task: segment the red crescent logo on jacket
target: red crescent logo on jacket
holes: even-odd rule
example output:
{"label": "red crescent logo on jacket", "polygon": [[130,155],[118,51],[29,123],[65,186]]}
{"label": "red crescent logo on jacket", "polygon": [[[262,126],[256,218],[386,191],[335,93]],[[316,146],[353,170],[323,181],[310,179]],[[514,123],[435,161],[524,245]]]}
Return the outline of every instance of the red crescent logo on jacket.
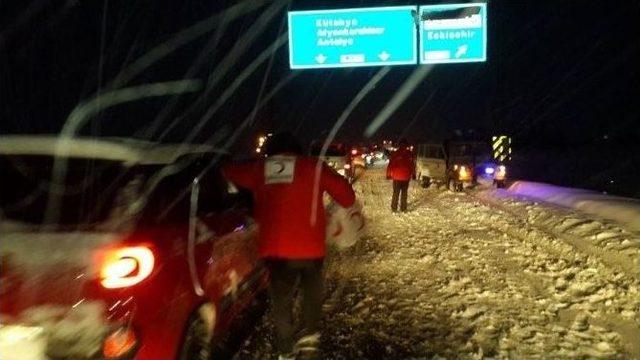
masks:
{"label": "red crescent logo on jacket", "polygon": [[275,165],[279,168],[275,171],[279,174],[280,174],[285,170],[285,166],[283,162],[279,161],[276,161],[274,165]]}

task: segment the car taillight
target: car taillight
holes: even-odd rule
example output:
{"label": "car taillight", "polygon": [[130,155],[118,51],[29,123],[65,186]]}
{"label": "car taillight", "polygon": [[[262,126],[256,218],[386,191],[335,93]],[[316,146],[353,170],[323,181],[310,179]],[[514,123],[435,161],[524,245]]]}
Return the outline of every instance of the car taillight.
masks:
{"label": "car taillight", "polygon": [[497,169],[497,171],[495,175],[495,179],[498,180],[504,180],[506,177],[506,168],[504,165],[500,165]]}
{"label": "car taillight", "polygon": [[103,354],[106,359],[116,359],[128,354],[133,350],[137,343],[137,339],[134,331],[130,328],[119,328],[105,338],[103,346]]}
{"label": "car taillight", "polygon": [[460,166],[459,171],[459,177],[461,180],[464,179],[468,179],[471,177],[470,172],[470,170],[465,166]]}
{"label": "car taillight", "polygon": [[132,286],[138,284],[149,276],[152,272],[154,267],[155,259],[153,252],[146,246],[130,246],[112,249],[108,249],[102,261],[100,272],[100,282],[103,287],[108,288],[119,288]]}

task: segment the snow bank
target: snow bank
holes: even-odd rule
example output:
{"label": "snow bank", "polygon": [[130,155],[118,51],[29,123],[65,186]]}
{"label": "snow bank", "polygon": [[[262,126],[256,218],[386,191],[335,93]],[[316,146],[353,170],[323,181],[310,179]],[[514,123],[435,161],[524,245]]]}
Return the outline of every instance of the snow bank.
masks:
{"label": "snow bank", "polygon": [[509,186],[508,192],[533,198],[550,203],[571,208],[606,219],[615,221],[622,224],[627,225],[630,230],[636,231],[640,231],[640,200],[635,199],[612,196],[588,190],[568,188],[539,183],[522,181],[518,181]]}

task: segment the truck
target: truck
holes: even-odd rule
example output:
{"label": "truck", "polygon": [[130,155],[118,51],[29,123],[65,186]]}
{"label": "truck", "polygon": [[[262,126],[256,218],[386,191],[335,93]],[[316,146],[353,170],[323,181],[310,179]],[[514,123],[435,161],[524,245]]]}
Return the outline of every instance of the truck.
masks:
{"label": "truck", "polygon": [[485,186],[494,186],[498,188],[506,187],[507,171],[506,164],[493,158],[491,146],[488,141],[474,140],[448,140],[441,143],[425,143],[417,145],[416,155],[415,178],[422,187],[428,187],[432,184],[446,185],[449,190],[457,192],[462,191],[465,187],[474,186],[478,184]]}

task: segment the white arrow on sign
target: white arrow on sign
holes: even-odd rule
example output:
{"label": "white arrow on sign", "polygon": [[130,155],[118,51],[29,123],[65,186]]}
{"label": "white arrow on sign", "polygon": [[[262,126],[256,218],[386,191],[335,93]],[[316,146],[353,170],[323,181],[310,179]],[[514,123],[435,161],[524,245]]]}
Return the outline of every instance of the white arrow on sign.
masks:
{"label": "white arrow on sign", "polygon": [[468,49],[468,45],[464,44],[466,45],[462,45],[459,47],[458,48],[455,55],[455,58],[459,58],[466,54]]}
{"label": "white arrow on sign", "polygon": [[385,51],[383,51],[377,56],[383,61],[387,61],[389,59],[391,55]]}
{"label": "white arrow on sign", "polygon": [[318,63],[322,64],[326,61],[327,57],[322,54],[320,54],[316,56],[315,59]]}

